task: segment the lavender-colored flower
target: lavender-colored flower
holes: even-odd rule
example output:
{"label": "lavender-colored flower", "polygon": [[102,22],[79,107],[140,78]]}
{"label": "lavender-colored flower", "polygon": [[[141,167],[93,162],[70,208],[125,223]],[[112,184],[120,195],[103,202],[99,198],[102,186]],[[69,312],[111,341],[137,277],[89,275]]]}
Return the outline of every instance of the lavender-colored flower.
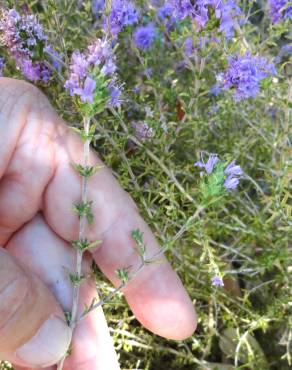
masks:
{"label": "lavender-colored flower", "polygon": [[260,83],[263,79],[276,74],[275,68],[273,64],[269,64],[266,58],[253,56],[249,53],[247,53],[243,56],[233,56],[228,58],[228,69],[223,73],[218,75],[218,81],[224,90],[230,89],[234,89],[234,100],[239,101],[250,97],[255,98],[260,89]]}
{"label": "lavender-colored flower", "polygon": [[203,168],[208,176],[207,180],[206,180],[204,189],[206,197],[223,194],[224,190],[235,190],[238,185],[243,173],[240,167],[236,164],[234,159],[224,170],[224,163],[218,159],[217,154],[211,154],[208,159],[209,160],[205,163],[202,157],[200,161],[196,162],[194,165],[198,167]]}
{"label": "lavender-colored flower", "polygon": [[213,277],[212,278],[212,286],[223,287],[224,285],[223,279],[219,276],[217,275]]}
{"label": "lavender-colored flower", "polygon": [[288,0],[269,0],[268,4],[269,12],[269,16],[273,24],[279,23],[282,20],[288,19],[292,19],[292,6],[288,6],[288,3],[292,3]]}
{"label": "lavender-colored flower", "polygon": [[177,17],[175,17],[174,12],[174,10],[172,4],[166,1],[164,5],[160,6],[157,10],[157,17],[164,23],[167,30],[171,30],[174,26],[177,20]]}
{"label": "lavender-colored flower", "polygon": [[208,159],[207,163],[204,163],[203,158],[201,158],[201,161],[196,162],[194,165],[201,168],[204,168],[207,174],[211,174],[216,164],[219,160],[217,154],[211,154]]}
{"label": "lavender-colored flower", "polygon": [[92,12],[96,17],[100,16],[105,6],[105,0],[92,0]]}
{"label": "lavender-colored flower", "polygon": [[241,14],[241,11],[237,4],[237,0],[170,0],[173,10],[175,17],[179,20],[189,17],[194,21],[195,21],[199,28],[204,28],[209,20],[210,10],[211,8],[213,10],[216,18],[220,20],[219,32],[224,32],[227,38],[230,38],[233,34],[234,22],[235,18]]}
{"label": "lavender-colored flower", "polygon": [[226,168],[224,172],[225,172],[226,175],[239,176],[243,174],[241,167],[235,164],[235,160],[233,160]]}
{"label": "lavender-colored flower", "polygon": [[45,51],[48,56],[49,59],[54,68],[59,72],[61,72],[61,64],[62,58],[60,54],[56,51],[53,49],[51,45],[47,45],[45,48]]}
{"label": "lavender-colored flower", "polygon": [[226,190],[235,190],[237,187],[239,183],[239,179],[238,177],[228,176],[224,183],[224,188],[225,186]]}
{"label": "lavender-colored flower", "polygon": [[115,86],[113,83],[111,86],[109,86],[110,99],[108,103],[108,106],[111,107],[116,107],[120,106],[121,102],[121,89],[119,86]]}
{"label": "lavender-colored flower", "polygon": [[51,70],[42,62],[33,62],[29,59],[24,59],[21,63],[20,67],[23,74],[27,79],[31,81],[36,82],[40,80],[46,83],[48,82],[51,76]]}
{"label": "lavender-colored flower", "polygon": [[136,29],[134,33],[134,41],[136,45],[139,49],[148,50],[152,45],[157,35],[157,32],[155,26],[151,23],[145,26],[141,26]]}
{"label": "lavender-colored flower", "polygon": [[186,56],[191,57],[193,54],[195,50],[194,43],[193,44],[193,39],[191,37],[187,37],[184,43],[184,52]]}
{"label": "lavender-colored flower", "polygon": [[145,122],[137,121],[139,122],[134,122],[132,123],[132,127],[134,130],[136,135],[140,140],[145,141],[152,139],[154,136],[154,130]]}
{"label": "lavender-colored flower", "polygon": [[165,3],[165,4],[158,8],[157,11],[157,16],[162,20],[166,20],[171,18],[173,13],[173,8],[171,4],[167,3]]}
{"label": "lavender-colored flower", "polygon": [[79,95],[82,102],[93,103],[94,97],[94,92],[96,85],[96,81],[89,77],[86,77],[86,78],[84,82],[83,87],[76,88],[75,90],[75,94]]}
{"label": "lavender-colored flower", "polygon": [[221,20],[220,21],[220,25],[218,31],[220,32],[224,32],[225,35],[227,39],[233,36],[234,34],[234,25],[235,19],[240,17],[241,13],[241,10],[237,4],[236,1],[232,0],[228,0],[226,1],[216,1],[219,6],[219,2],[220,3],[220,7],[215,5],[216,18]]}
{"label": "lavender-colored flower", "polygon": [[3,75],[3,70],[5,66],[5,59],[2,57],[0,57],[0,77],[4,76]]}
{"label": "lavender-colored flower", "polygon": [[210,94],[214,96],[218,96],[221,92],[221,88],[217,82],[216,84],[212,86],[209,92]]}
{"label": "lavender-colored flower", "polygon": [[[92,104],[97,90],[106,88],[106,93],[108,96],[108,106],[115,106],[119,105],[121,92],[117,82],[115,58],[113,51],[109,43],[106,39],[97,39],[93,44],[89,45],[85,53],[82,53],[78,50],[73,52],[71,59],[69,79],[65,83],[65,88],[69,91],[71,96],[76,95],[80,97],[81,101]],[[102,84],[100,78],[104,79]],[[96,78],[100,82],[97,84]]]}
{"label": "lavender-colored flower", "polygon": [[53,73],[46,64],[45,65],[43,54],[47,46],[47,38],[44,33],[42,27],[39,23],[34,15],[26,15],[22,16],[14,9],[9,10],[2,10],[0,21],[0,28],[2,43],[8,48],[11,55],[15,60],[17,66],[28,79],[35,82],[40,80],[47,83]]}
{"label": "lavender-colored flower", "polygon": [[224,187],[228,190],[233,189],[231,190],[235,190],[237,187],[239,183],[240,177],[241,177],[243,173],[240,166],[235,164],[235,160],[233,160],[226,168],[224,172],[227,176],[227,177],[224,183]]}
{"label": "lavender-colored flower", "polygon": [[127,26],[131,26],[137,23],[139,19],[139,15],[134,5],[130,1],[124,0],[112,0],[111,11],[109,17],[109,19],[105,19],[104,23],[104,27],[107,28],[107,24],[109,23],[110,31],[113,36],[117,36],[123,29],[123,28]]}
{"label": "lavender-colored flower", "polygon": [[275,64],[277,64],[281,62],[283,58],[287,56],[291,56],[292,54],[292,45],[288,44],[282,46],[278,54],[274,60]]}

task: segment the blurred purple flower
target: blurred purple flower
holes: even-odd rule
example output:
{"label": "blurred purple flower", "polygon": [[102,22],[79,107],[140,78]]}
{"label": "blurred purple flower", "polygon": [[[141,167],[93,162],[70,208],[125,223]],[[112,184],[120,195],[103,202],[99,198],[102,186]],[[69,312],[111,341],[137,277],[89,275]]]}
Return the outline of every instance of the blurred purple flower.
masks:
{"label": "blurred purple flower", "polygon": [[221,277],[216,275],[217,276],[212,277],[212,286],[223,287],[224,285],[224,283]]}
{"label": "blurred purple flower", "polygon": [[228,190],[230,189],[235,190],[237,187],[239,183],[240,177],[241,177],[243,173],[240,166],[235,164],[235,160],[233,160],[226,168],[224,172],[227,176],[227,177],[224,183],[224,187]]}
{"label": "blurred purple flower", "polygon": [[157,32],[155,26],[151,23],[149,23],[149,24],[145,26],[141,26],[136,29],[134,33],[134,41],[136,45],[139,49],[148,50],[152,45],[157,35]]}
{"label": "blurred purple flower", "polygon": [[82,102],[93,103],[94,97],[94,92],[96,85],[96,81],[89,77],[86,77],[84,84],[82,88],[80,87],[75,89],[75,94],[79,95]]}
{"label": "blurred purple flower", "polygon": [[173,8],[171,4],[165,3],[165,4],[157,9],[157,15],[160,19],[165,20],[171,18],[171,17],[173,13]]}
{"label": "blurred purple flower", "polygon": [[230,89],[234,89],[234,100],[239,101],[250,97],[255,98],[260,89],[260,83],[263,79],[276,74],[275,66],[271,63],[270,65],[266,58],[253,56],[249,52],[242,56],[231,56],[228,60],[228,68],[225,72],[218,75],[218,81],[224,90]]}
{"label": "blurred purple flower", "polygon": [[237,17],[238,18],[239,18],[241,14],[241,10],[237,4],[236,1],[232,0],[229,0],[225,1],[217,1],[217,6],[215,1],[213,1],[215,8],[215,14],[217,19],[220,19],[220,25],[218,31],[220,32],[224,32],[225,35],[227,39],[231,38],[234,34],[234,23]]}
{"label": "blurred purple flower", "polygon": [[104,23],[104,28],[107,29],[107,24],[109,21],[110,31],[113,36],[117,36],[123,29],[123,28],[127,26],[131,26],[137,23],[139,19],[139,15],[135,7],[131,1],[123,0],[112,0],[111,11],[108,19],[105,18]]}
{"label": "blurred purple flower", "polygon": [[21,64],[21,70],[23,74],[27,79],[31,81],[36,82],[40,80],[46,83],[48,82],[51,76],[51,70],[49,70],[47,66],[42,62],[33,62],[29,59],[24,59]]}
{"label": "blurred purple flower", "polygon": [[145,141],[152,139],[154,136],[154,130],[145,122],[137,121],[139,122],[133,122],[132,124],[132,128],[133,128],[138,139]]}
{"label": "blurred purple flower", "polygon": [[[216,181],[220,191],[224,188],[227,190],[234,190],[237,188],[240,179],[243,173],[240,166],[236,165],[234,160],[224,169],[224,173],[222,173],[222,163],[218,158],[217,154],[210,154],[207,163],[204,162],[203,158],[199,161],[194,164],[196,166],[204,169],[208,175],[215,172],[217,179]],[[217,170],[218,167],[218,172]]]}
{"label": "blurred purple flower", "polygon": [[192,56],[195,50],[194,43],[193,44],[193,39],[191,37],[187,37],[184,43],[184,51],[185,55],[189,57]]}
{"label": "blurred purple flower", "polygon": [[105,2],[105,0],[92,0],[92,13],[97,17],[101,15],[103,10],[104,10]]}
{"label": "blurred purple flower", "polygon": [[52,72],[45,62],[44,51],[49,47],[47,44],[47,38],[44,33],[42,27],[37,20],[35,16],[30,14],[21,16],[15,9],[10,9],[8,10],[2,10],[0,20],[0,31],[2,35],[1,39],[3,43],[8,49],[12,57],[15,59],[16,65],[21,71],[25,77],[32,81],[36,82],[37,81],[48,82],[52,74]]}
{"label": "blurred purple flower", "polygon": [[292,45],[288,44],[282,46],[278,54],[274,60],[275,63],[277,64],[281,62],[283,58],[283,57],[287,56],[291,56],[292,54]]}
{"label": "blurred purple flower", "polygon": [[292,6],[288,6],[288,4],[292,2],[288,0],[269,0],[268,3],[269,12],[269,16],[273,24],[279,23],[282,20],[288,19],[292,19]]}
{"label": "blurred purple flower", "polygon": [[110,95],[110,99],[108,103],[108,106],[111,107],[116,107],[120,105],[121,103],[121,91],[120,87],[113,85],[109,87]]}
{"label": "blurred purple flower", "polygon": [[228,176],[224,183],[224,187],[228,190],[235,190],[237,187],[239,183],[239,179],[238,177]]}
{"label": "blurred purple flower", "polygon": [[207,163],[204,163],[203,158],[200,159],[202,160],[197,162],[193,165],[202,168],[204,168],[207,174],[211,174],[214,168],[214,167],[219,160],[217,154],[211,154],[208,159]]}
{"label": "blurred purple flower", "polygon": [[221,88],[217,82],[216,84],[212,86],[209,92],[211,95],[218,96],[221,92]]}
{"label": "blurred purple flower", "polygon": [[231,38],[233,34],[234,24],[235,18],[241,15],[241,11],[238,5],[236,0],[170,0],[170,4],[172,5],[173,9],[174,16],[179,20],[189,17],[196,22],[199,28],[204,28],[209,20],[210,9],[214,10],[215,17],[220,20],[219,32],[224,32],[227,38]]}

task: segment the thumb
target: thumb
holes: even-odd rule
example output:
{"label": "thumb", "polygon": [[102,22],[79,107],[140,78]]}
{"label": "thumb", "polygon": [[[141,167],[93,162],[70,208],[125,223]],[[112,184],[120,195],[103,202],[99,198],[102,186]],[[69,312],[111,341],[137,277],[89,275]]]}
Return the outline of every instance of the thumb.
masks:
{"label": "thumb", "polygon": [[44,284],[35,276],[26,271],[16,263],[13,257],[9,255],[5,249],[0,248],[0,360],[6,360],[17,365],[32,367],[40,367],[49,366],[57,362],[65,353],[70,343],[71,335],[71,331],[66,324],[62,310],[52,294]]}

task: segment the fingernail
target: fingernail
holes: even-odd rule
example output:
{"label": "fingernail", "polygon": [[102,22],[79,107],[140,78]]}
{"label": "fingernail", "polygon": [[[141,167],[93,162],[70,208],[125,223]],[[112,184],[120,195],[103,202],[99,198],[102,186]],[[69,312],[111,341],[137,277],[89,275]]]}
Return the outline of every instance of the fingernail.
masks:
{"label": "fingernail", "polygon": [[43,367],[52,365],[58,362],[65,354],[70,344],[71,338],[71,330],[62,319],[56,316],[51,316],[40,328],[33,338],[18,349],[15,354],[21,360],[31,366]]}

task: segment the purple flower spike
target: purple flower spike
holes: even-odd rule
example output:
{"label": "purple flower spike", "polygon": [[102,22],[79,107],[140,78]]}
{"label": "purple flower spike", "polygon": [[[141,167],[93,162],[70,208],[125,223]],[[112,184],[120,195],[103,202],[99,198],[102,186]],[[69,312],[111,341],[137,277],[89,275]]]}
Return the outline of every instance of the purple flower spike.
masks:
{"label": "purple flower spike", "polygon": [[87,50],[83,54],[79,51],[74,51],[71,58],[70,71],[69,79],[65,83],[65,88],[69,91],[71,96],[78,95],[82,102],[92,104],[94,101],[95,90],[99,88],[96,83],[95,78],[97,72],[100,75],[106,76],[106,87],[108,91],[108,104],[112,107],[120,104],[120,97],[121,93],[120,88],[117,84],[117,80],[115,58],[112,47],[106,39],[97,39],[94,43],[88,46]]}
{"label": "purple flower spike", "polygon": [[194,165],[200,167],[200,168],[204,168],[207,174],[211,174],[214,168],[214,167],[219,160],[217,154],[211,154],[208,159],[207,163],[204,163],[203,160],[201,161],[196,162]]}
{"label": "purple flower spike", "polygon": [[211,282],[212,280],[212,286],[223,287],[224,285],[224,283],[221,277],[219,276],[213,276]]}

